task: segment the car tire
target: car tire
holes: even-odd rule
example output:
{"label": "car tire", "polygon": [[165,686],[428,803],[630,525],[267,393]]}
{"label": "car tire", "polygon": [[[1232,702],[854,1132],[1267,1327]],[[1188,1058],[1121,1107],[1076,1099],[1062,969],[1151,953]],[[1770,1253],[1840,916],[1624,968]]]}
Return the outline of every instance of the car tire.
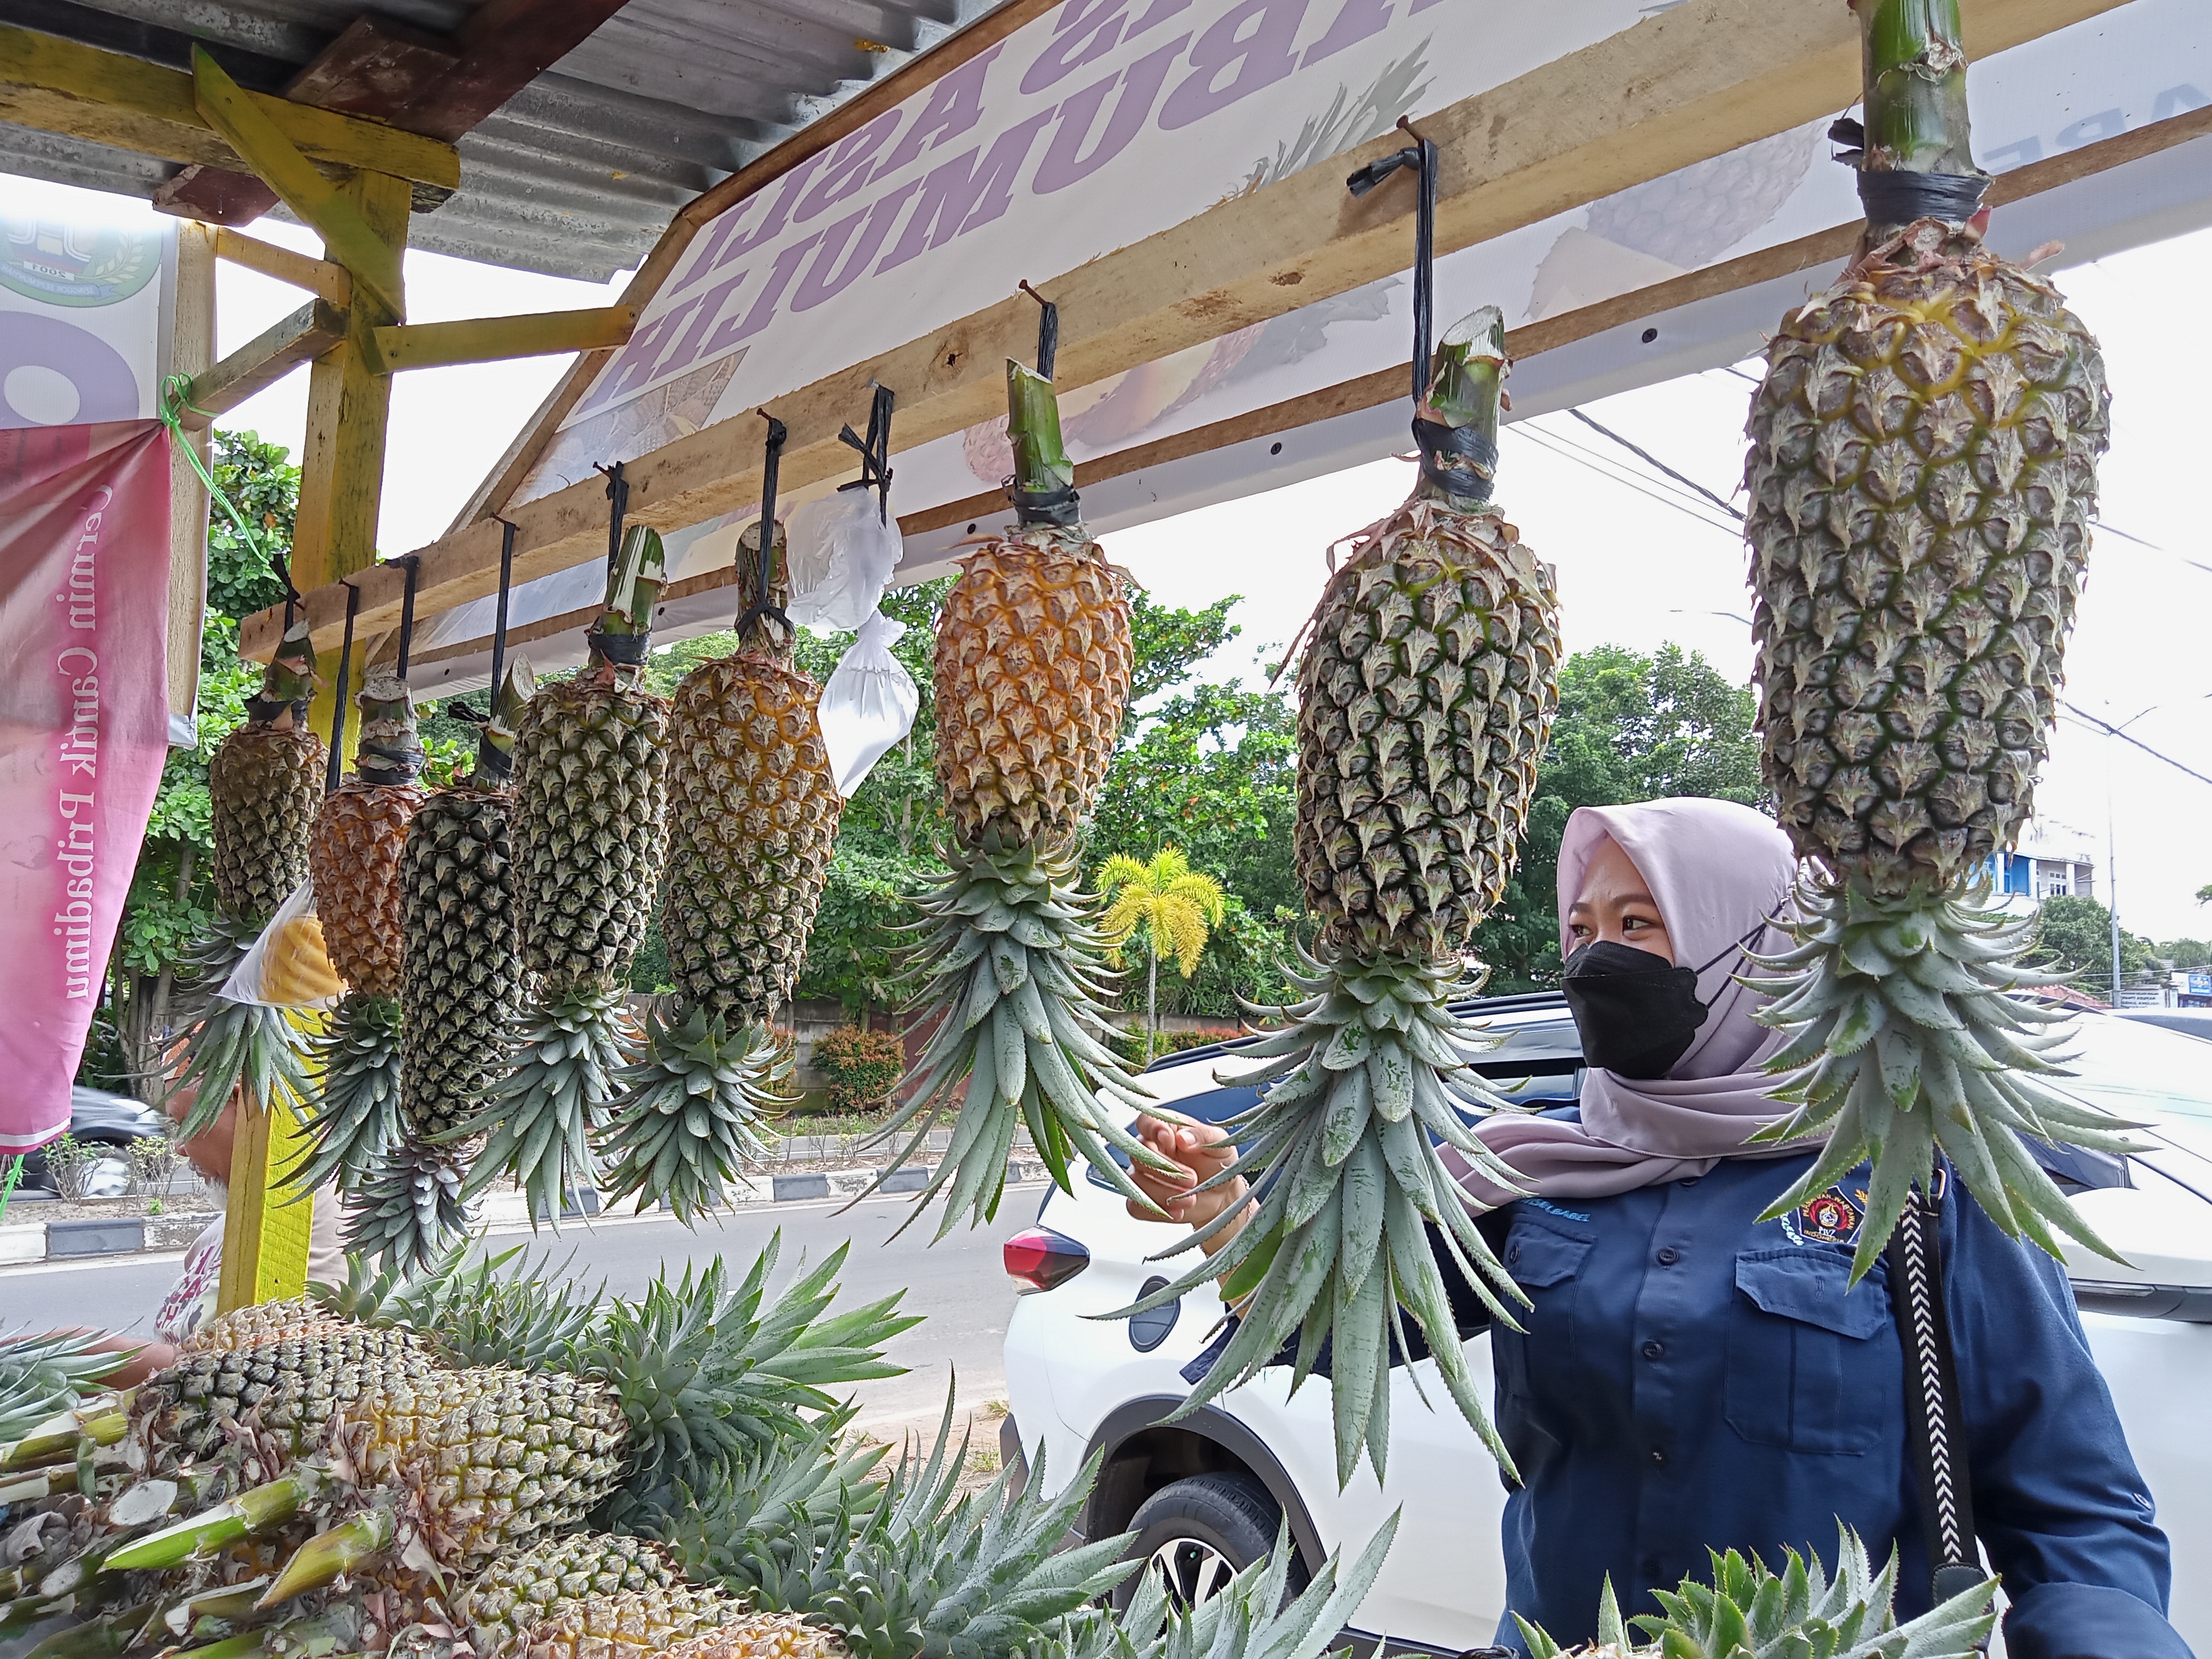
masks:
{"label": "car tire", "polygon": [[[1136,1535],[1126,1557],[1167,1577],[1172,1597],[1181,1605],[1216,1594],[1231,1577],[1263,1558],[1275,1545],[1282,1522],[1281,1507],[1255,1479],[1240,1473],[1212,1472],[1177,1480],[1152,1493],[1139,1508],[1128,1524]],[[1143,1580],[1143,1572],[1132,1573],[1112,1592],[1115,1608],[1125,1611]],[[1285,1597],[1304,1586],[1307,1574],[1294,1560]]]}

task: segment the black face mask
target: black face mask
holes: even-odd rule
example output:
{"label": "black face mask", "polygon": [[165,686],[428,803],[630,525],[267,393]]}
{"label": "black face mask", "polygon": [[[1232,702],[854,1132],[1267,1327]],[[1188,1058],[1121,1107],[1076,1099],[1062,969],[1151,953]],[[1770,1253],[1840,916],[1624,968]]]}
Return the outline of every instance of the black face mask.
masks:
{"label": "black face mask", "polygon": [[1565,961],[1562,988],[1581,1037],[1585,1063],[1632,1079],[1662,1078],[1683,1057],[1710,1012],[1697,995],[1699,970],[1673,965],[1654,953],[1611,941],[1593,941],[1574,951]]}

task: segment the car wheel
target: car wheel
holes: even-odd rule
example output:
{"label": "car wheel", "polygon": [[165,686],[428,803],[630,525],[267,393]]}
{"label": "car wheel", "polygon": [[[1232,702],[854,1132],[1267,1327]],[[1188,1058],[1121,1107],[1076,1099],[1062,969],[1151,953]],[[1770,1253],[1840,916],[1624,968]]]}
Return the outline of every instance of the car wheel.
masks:
{"label": "car wheel", "polygon": [[[1136,1535],[1126,1559],[1144,1562],[1144,1574],[1159,1577],[1175,1605],[1187,1607],[1218,1592],[1234,1575],[1262,1558],[1274,1547],[1282,1522],[1281,1508],[1258,1481],[1245,1474],[1216,1472],[1177,1480],[1153,1493],[1139,1507],[1129,1525]],[[1113,1593],[1115,1607],[1126,1610],[1144,1576],[1132,1573]],[[1303,1586],[1305,1574],[1294,1564],[1287,1592]]]}

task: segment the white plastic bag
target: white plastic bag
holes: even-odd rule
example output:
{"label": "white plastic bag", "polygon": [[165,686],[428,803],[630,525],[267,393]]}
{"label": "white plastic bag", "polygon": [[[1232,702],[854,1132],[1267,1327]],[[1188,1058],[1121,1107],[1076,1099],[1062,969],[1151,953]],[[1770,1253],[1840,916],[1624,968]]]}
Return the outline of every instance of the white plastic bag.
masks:
{"label": "white plastic bag", "polygon": [[890,648],[906,632],[905,625],[878,611],[872,611],[859,626],[858,636],[832,672],[819,702],[818,719],[840,795],[849,799],[883,755],[907,735],[915,720],[920,697],[914,680]]}
{"label": "white plastic bag", "polygon": [[841,630],[859,629],[874,611],[903,550],[895,514],[885,524],[873,489],[848,489],[802,505],[793,512],[786,525],[789,595],[785,611],[793,623]]}
{"label": "white plastic bag", "polygon": [[273,1007],[324,1008],[334,1007],[346,990],[345,983],[328,961],[311,881],[303,881],[283,902],[228,976],[218,994],[230,1001]]}

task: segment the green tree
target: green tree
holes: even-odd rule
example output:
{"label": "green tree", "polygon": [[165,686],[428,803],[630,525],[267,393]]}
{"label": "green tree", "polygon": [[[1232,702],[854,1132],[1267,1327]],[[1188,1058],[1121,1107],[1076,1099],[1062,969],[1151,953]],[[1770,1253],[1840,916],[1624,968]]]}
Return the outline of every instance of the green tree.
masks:
{"label": "green tree", "polygon": [[1560,969],[1556,894],[1558,860],[1567,818],[1579,806],[1613,805],[1674,796],[1705,796],[1768,807],[1759,773],[1755,698],[1748,687],[1732,684],[1699,654],[1668,643],[1649,655],[1617,646],[1602,646],[1573,654],[1561,667],[1559,709],[1543,757],[1519,861],[1500,902],[1476,932],[1474,951],[1492,968],[1489,990],[1504,994],[1556,985]]}
{"label": "green tree", "polygon": [[[2077,895],[2056,895],[2043,900],[2036,913],[2037,964],[2078,976],[2082,990],[2110,1000],[2112,988],[2112,915],[2105,904],[2093,898]],[[2127,980],[2156,970],[2156,953],[2148,940],[2121,928],[2121,970]]]}
{"label": "green tree", "polygon": [[1117,950],[1130,943],[1140,943],[1146,960],[1146,1031],[1145,1064],[1152,1059],[1158,1033],[1158,969],[1162,957],[1169,957],[1186,981],[1196,972],[1212,928],[1224,919],[1224,890],[1213,878],[1192,869],[1183,853],[1169,845],[1144,862],[1122,854],[1109,857],[1099,870],[1099,885],[1110,901],[1101,923],[1101,934]]}
{"label": "green tree", "polygon": [[2202,969],[2212,965],[2212,943],[2185,938],[2161,942],[2154,947],[2155,956],[2176,969]]}

